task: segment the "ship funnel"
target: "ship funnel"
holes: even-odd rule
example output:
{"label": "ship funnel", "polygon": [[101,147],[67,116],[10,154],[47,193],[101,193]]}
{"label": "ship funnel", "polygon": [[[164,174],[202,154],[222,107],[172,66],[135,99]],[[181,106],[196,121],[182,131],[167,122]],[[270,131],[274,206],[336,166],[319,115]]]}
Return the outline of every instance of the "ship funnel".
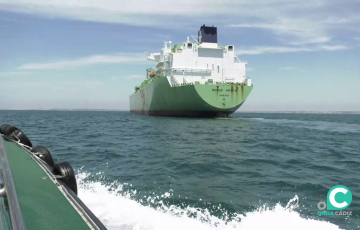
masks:
{"label": "ship funnel", "polygon": [[217,43],[217,27],[211,26],[213,27],[205,26],[205,23],[204,25],[200,27],[200,29],[198,33],[198,40],[199,44],[204,43],[202,42],[213,43]]}

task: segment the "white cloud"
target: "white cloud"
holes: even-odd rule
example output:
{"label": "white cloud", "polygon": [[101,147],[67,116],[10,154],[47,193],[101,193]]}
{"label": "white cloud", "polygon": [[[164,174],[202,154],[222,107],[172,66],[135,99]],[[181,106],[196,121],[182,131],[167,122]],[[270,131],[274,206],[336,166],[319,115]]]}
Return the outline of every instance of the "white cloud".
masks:
{"label": "white cloud", "polygon": [[[10,11],[34,14],[52,18],[62,18],[89,21],[116,23],[123,23],[135,25],[149,25],[156,26],[160,23],[162,25],[166,24],[171,25],[171,21],[162,19],[169,16],[175,19],[174,16],[194,16],[200,7],[210,14],[216,14],[217,9],[224,8],[230,10],[228,6],[221,7],[221,3],[214,0],[207,1],[203,0],[196,1],[188,0],[179,1],[173,0],[169,0],[165,2],[159,1],[148,1],[134,0],[130,1],[112,0],[73,1],[69,0],[64,1],[60,0],[0,0],[0,9]],[[220,7],[212,7],[215,5]]]}
{"label": "white cloud", "polygon": [[131,75],[126,78],[128,79],[145,79],[145,76],[143,75]]}
{"label": "white cloud", "polygon": [[302,20],[302,22],[295,23],[294,21],[286,22],[285,23],[284,19],[281,21],[275,22],[271,24],[244,24],[230,25],[230,27],[237,27],[248,28],[263,29],[272,31],[276,34],[282,39],[288,41],[286,42],[292,45],[300,45],[316,43],[323,43],[328,42],[332,39],[321,29],[320,30],[315,28],[312,23],[306,20]]}
{"label": "white cloud", "polygon": [[283,70],[296,70],[299,68],[295,67],[283,67],[279,69]]}
{"label": "white cloud", "polygon": [[331,31],[335,29],[336,27],[346,25],[353,23],[356,23],[360,21],[360,17],[354,16],[346,18],[330,16],[326,16],[326,20],[322,17],[312,15],[307,17],[301,17],[295,16],[291,17],[288,15],[281,15],[274,18],[270,18],[270,20],[265,20],[261,23],[252,23],[232,24],[228,26],[230,27],[251,28],[255,29],[270,30],[280,38],[280,40],[292,45],[301,45],[319,43],[326,43],[332,40]]}
{"label": "white cloud", "polygon": [[280,70],[291,71],[296,71],[303,72],[306,70],[296,67],[284,67],[280,68]]}
{"label": "white cloud", "polygon": [[53,81],[33,81],[27,82],[23,81],[17,82],[12,82],[14,83],[8,85],[7,89],[20,88],[45,88],[51,91],[57,90],[60,91],[73,91],[90,90],[99,89],[99,87],[104,85],[107,83],[100,81],[94,81],[88,80],[84,81],[74,80],[72,81],[66,81],[56,82],[56,84],[55,85]]}
{"label": "white cloud", "polygon": [[268,47],[262,46],[254,47],[247,49],[239,49],[235,51],[237,55],[255,55],[273,53],[283,53],[302,52],[306,52],[325,51],[329,51],[344,50],[349,49],[349,47],[341,45],[336,45],[332,46],[325,46],[305,47],[280,47],[282,46],[276,47]]}
{"label": "white cloud", "polygon": [[341,45],[324,45],[322,46],[321,46],[317,49],[320,50],[331,51],[344,50],[349,49],[349,47]]}
{"label": "white cloud", "polygon": [[[194,19],[200,19],[197,21],[213,23],[214,22],[228,25],[229,17],[242,23],[260,21],[275,22],[277,18],[281,17],[285,24],[287,19],[300,18],[304,18],[303,12],[300,15],[301,10],[306,10],[306,13],[312,13],[319,16],[319,11],[331,5],[332,0],[308,1],[294,0],[290,1],[286,0],[252,0],[230,1],[204,0],[181,0],[154,1],[134,0],[130,1],[120,0],[95,0],[87,1],[65,0],[0,0],[0,9],[4,10],[34,14],[52,18],[61,18],[100,22],[123,23],[135,25],[149,25],[153,26],[166,25],[176,28],[187,21],[187,26],[193,26]],[[191,16],[192,20],[178,20],[182,17],[187,18]],[[216,21],[210,19],[221,15],[221,17],[216,17]],[[314,20],[307,20],[307,25]]]}
{"label": "white cloud", "polygon": [[205,22],[209,24],[215,23],[219,27],[229,26],[235,28],[250,28],[270,31],[285,45],[301,46],[290,50],[290,52],[299,52],[295,49],[305,50],[302,46],[307,45],[327,44],[338,45],[334,42],[339,34],[338,29],[350,28],[350,24],[354,29],[359,27],[360,18],[357,13],[356,6],[351,7],[354,2],[341,4],[332,0],[305,1],[297,0],[244,0],[238,1],[194,0],[182,0],[152,1],[134,0],[130,1],[118,0],[92,0],[87,1],[65,0],[0,0],[0,10],[28,13],[51,18],[61,18],[77,20],[150,26],[155,27],[166,27],[172,29],[184,28],[197,30],[199,25]]}
{"label": "white cloud", "polygon": [[4,77],[9,76],[9,77],[11,76],[15,76],[28,75],[33,73],[29,72],[23,72],[19,71],[19,72],[14,71],[12,72],[2,72],[1,71],[0,76],[6,76]]}
{"label": "white cloud", "polygon": [[144,54],[138,53],[120,53],[122,54],[110,55],[98,55],[72,60],[65,60],[53,62],[45,63],[32,63],[23,65],[17,68],[23,70],[35,70],[56,69],[64,69],[90,65],[101,64],[122,63],[126,63],[139,62],[146,61],[146,56],[144,52]]}

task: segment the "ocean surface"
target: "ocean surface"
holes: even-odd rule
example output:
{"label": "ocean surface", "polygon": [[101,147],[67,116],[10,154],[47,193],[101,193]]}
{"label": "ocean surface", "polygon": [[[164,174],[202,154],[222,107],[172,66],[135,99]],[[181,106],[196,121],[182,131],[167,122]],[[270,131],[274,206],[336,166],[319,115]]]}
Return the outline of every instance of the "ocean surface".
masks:
{"label": "ocean surface", "polygon": [[[223,119],[173,118],[135,115],[125,112],[83,111],[0,111],[0,124],[7,123],[22,129],[34,145],[44,145],[50,150],[56,163],[64,161],[70,162],[76,172],[80,198],[109,229],[155,230],[256,229],[360,229],[360,114],[348,114],[234,113],[231,118]],[[353,196],[351,205],[344,211],[352,211],[352,216],[319,216],[317,204],[321,201],[326,202],[329,189],[336,185],[343,185],[349,188]]]}

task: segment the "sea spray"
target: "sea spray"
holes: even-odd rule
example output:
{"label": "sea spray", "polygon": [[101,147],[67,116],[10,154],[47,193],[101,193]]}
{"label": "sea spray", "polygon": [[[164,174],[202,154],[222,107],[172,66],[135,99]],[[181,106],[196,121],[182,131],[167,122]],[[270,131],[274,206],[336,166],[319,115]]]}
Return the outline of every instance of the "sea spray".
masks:
{"label": "sea spray", "polygon": [[246,230],[255,229],[314,229],[319,230],[324,229],[328,230],[339,229],[339,227],[328,222],[304,218],[301,217],[299,213],[295,211],[299,205],[299,198],[296,196],[289,201],[285,208],[278,203],[274,207],[270,207],[265,204],[253,211],[242,214],[235,213],[230,216],[226,213],[221,218],[210,214],[208,209],[186,206],[188,207],[180,207],[173,205],[165,205],[162,199],[172,197],[172,190],[163,194],[146,197],[148,202],[157,204],[156,209],[152,206],[143,204],[133,198],[136,193],[135,189],[128,191],[123,191],[123,185],[117,181],[113,181],[108,185],[101,183],[105,178],[104,174],[100,172],[96,175],[101,181],[92,181],[86,179],[92,174],[84,172],[79,172],[77,176],[79,195],[80,198],[105,225],[109,229],[149,230],[190,229],[202,230],[213,229],[242,229]]}

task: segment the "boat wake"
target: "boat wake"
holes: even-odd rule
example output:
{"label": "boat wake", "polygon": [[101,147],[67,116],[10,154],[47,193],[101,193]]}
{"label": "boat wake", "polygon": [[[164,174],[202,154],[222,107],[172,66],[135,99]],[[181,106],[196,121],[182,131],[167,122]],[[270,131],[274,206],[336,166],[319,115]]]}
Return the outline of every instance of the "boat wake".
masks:
{"label": "boat wake", "polygon": [[265,204],[254,211],[243,214],[236,214],[230,217],[220,218],[210,214],[208,210],[194,207],[181,208],[173,205],[167,206],[160,199],[172,197],[170,192],[160,195],[153,195],[154,197],[143,198],[157,203],[157,208],[142,205],[131,196],[136,194],[136,190],[124,193],[123,189],[123,185],[116,181],[109,185],[105,185],[99,181],[93,181],[85,180],[92,174],[84,172],[77,173],[78,191],[78,196],[104,224],[109,229],[148,230],[167,230],[194,229],[198,230],[217,229],[275,229],[279,230],[284,229],[314,229],[319,230],[324,229],[328,230],[339,229],[339,227],[328,222],[302,218],[299,213],[294,210],[298,208],[299,198],[296,196],[288,202],[286,208],[278,204],[274,207],[267,207]]}

